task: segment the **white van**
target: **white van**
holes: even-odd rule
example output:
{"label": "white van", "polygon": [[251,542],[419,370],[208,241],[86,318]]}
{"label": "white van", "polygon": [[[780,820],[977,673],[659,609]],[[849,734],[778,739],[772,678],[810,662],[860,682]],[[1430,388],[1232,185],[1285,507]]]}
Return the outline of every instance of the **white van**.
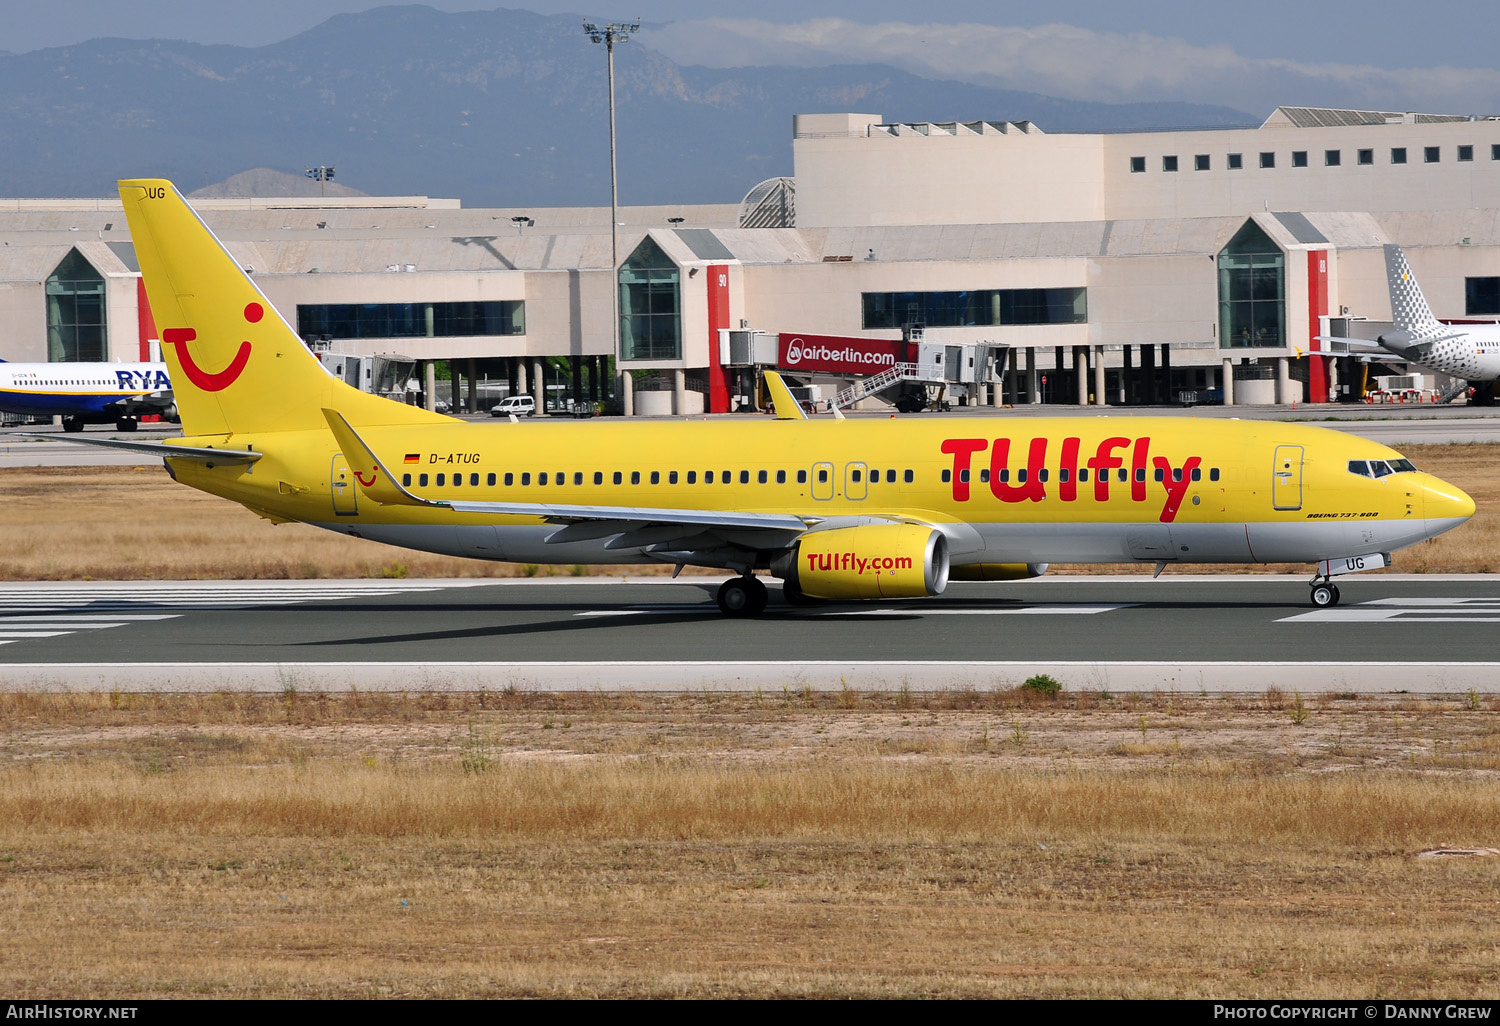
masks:
{"label": "white van", "polygon": [[504,398],[492,408],[491,415],[497,417],[504,417],[510,415],[522,415],[533,416],[537,410],[534,397],[530,395],[516,395]]}

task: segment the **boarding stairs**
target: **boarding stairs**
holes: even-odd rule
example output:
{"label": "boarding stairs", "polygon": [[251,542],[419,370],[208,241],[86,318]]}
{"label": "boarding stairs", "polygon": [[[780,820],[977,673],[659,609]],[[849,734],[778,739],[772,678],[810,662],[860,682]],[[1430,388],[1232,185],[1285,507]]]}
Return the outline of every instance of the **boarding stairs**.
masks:
{"label": "boarding stairs", "polygon": [[919,364],[899,362],[879,373],[859,380],[835,394],[831,402],[832,409],[842,409],[862,399],[876,395],[903,381],[924,380],[919,373]]}
{"label": "boarding stairs", "polygon": [[1438,397],[1437,404],[1446,404],[1450,403],[1460,396],[1466,393],[1470,385],[1468,379],[1458,378]]}

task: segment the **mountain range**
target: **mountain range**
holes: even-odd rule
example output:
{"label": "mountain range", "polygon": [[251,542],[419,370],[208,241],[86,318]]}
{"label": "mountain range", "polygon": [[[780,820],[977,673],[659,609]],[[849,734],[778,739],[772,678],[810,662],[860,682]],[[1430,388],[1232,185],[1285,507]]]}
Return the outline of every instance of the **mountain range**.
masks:
{"label": "mountain range", "polygon": [[[189,192],[262,166],[298,175],[308,165],[336,166],[338,183],[367,193],[461,198],[466,206],[595,205],[610,198],[605,48],[590,43],[577,19],[515,10],[445,13],[421,6],[393,6],[337,17],[278,43],[252,48],[161,40],[104,39],[0,57],[0,196],[112,196],[118,177],[168,177]],[[680,66],[634,40],[615,47],[619,194],[623,204],[736,202],[759,180],[792,173],[791,117],[799,113],[851,111],[882,114],[889,121],[1031,120],[1048,132],[1088,132],[1246,125],[1260,120],[1234,109],[1183,103],[1096,104],[923,78],[880,64],[722,69]]]}

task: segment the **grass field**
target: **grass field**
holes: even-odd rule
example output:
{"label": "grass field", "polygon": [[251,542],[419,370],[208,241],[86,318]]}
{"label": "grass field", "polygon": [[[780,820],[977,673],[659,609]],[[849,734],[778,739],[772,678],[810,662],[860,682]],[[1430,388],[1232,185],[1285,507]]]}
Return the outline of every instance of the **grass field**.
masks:
{"label": "grass field", "polygon": [[0,695],[6,729],[0,776],[0,990],[25,997],[722,996],[1500,997],[1499,857],[1417,858],[1438,846],[1493,847],[1500,838],[1500,717],[1485,695],[1436,700],[1271,693],[1247,696],[1065,694],[1052,700],[1012,692],[911,695],[794,692],[745,696],[301,695]]}
{"label": "grass field", "polygon": [[[174,483],[158,466],[137,468],[33,468],[0,470],[0,580],[271,578],[455,577],[622,573],[622,567],[523,566],[430,555],[335,534],[300,524],[274,525],[238,505]],[[1409,446],[1405,451],[1418,465],[1469,491],[1480,510],[1467,525],[1436,539],[1396,554],[1395,572],[1500,572],[1500,481],[1492,470],[1500,456],[1500,447],[1489,445]],[[1301,572],[1305,566],[1193,566],[1180,567],[1180,572]],[[1151,565],[1109,564],[1087,567],[1056,566],[1054,572],[1151,572]],[[629,566],[630,574],[670,573],[672,567]]]}

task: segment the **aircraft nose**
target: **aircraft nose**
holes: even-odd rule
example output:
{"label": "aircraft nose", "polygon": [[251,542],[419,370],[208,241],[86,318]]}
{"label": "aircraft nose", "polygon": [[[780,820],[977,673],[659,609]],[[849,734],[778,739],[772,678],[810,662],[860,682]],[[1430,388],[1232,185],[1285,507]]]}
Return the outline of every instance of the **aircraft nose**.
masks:
{"label": "aircraft nose", "polygon": [[1425,517],[1429,520],[1449,521],[1451,526],[1456,526],[1474,515],[1476,508],[1474,501],[1467,493],[1457,487],[1435,478],[1430,478],[1423,490],[1423,496]]}

